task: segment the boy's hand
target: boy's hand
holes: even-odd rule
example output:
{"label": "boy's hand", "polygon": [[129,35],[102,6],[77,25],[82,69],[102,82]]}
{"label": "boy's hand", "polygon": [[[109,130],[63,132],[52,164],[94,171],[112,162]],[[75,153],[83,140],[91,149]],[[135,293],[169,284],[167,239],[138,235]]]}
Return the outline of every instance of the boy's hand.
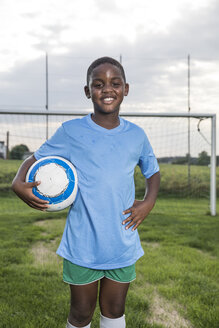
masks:
{"label": "boy's hand", "polygon": [[18,171],[12,183],[12,189],[17,195],[20,198],[27,204],[31,207],[38,210],[45,211],[48,206],[49,201],[45,201],[40,199],[33,194],[32,189],[34,187],[35,187],[40,184],[40,181],[33,182],[29,183],[30,182],[25,182],[25,178],[28,170],[32,164],[36,162],[34,155],[32,155],[23,162]]}
{"label": "boy's hand", "polygon": [[153,207],[154,204],[151,204],[149,201],[145,200],[139,201],[141,200],[135,200],[133,206],[130,208],[122,212],[125,214],[131,213],[131,215],[126,219],[122,222],[123,225],[129,223],[126,227],[125,229],[128,229],[133,226],[132,231],[134,231],[143,221],[149,213]]}
{"label": "boy's hand", "polygon": [[20,198],[27,204],[31,207],[38,210],[44,211],[47,209],[49,201],[42,200],[35,196],[32,191],[32,188],[38,186],[40,183],[40,181],[34,182],[30,182],[16,181],[13,185],[13,190],[17,195]]}
{"label": "boy's hand", "polygon": [[159,189],[160,181],[160,174],[161,173],[157,172],[156,173],[146,180],[146,185],[145,196],[144,200],[140,201],[141,200],[135,200],[133,206],[130,208],[124,211],[123,214],[126,214],[131,213],[131,214],[127,219],[123,220],[122,224],[128,224],[125,229],[129,229],[131,226],[133,232],[143,221],[150,212],[154,206],[156,201],[157,195]]}

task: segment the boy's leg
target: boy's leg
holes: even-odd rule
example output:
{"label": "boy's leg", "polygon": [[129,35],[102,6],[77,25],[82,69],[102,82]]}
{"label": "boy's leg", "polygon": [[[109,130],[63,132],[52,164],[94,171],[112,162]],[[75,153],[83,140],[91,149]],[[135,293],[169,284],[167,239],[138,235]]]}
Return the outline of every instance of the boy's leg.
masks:
{"label": "boy's leg", "polygon": [[91,321],[96,304],[98,289],[98,281],[89,284],[83,285],[69,285],[70,287],[71,295],[70,314],[69,312],[68,322],[74,327],[87,327]]}
{"label": "boy's leg", "polygon": [[100,282],[100,290],[99,299],[101,312],[100,327],[103,328],[125,328],[125,318],[124,314],[125,310],[125,304],[127,292],[129,287],[129,283],[122,283],[115,281],[109,279],[104,277]]}

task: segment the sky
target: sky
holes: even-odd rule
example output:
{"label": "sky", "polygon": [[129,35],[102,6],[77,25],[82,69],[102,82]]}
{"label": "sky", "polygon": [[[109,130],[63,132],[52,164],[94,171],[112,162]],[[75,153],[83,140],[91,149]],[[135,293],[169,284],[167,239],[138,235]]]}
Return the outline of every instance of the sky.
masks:
{"label": "sky", "polygon": [[32,109],[45,109],[45,54],[48,53],[49,91],[49,110],[89,110],[91,105],[86,98],[83,90],[87,68],[94,59],[107,55],[122,61],[130,87],[130,92],[122,107],[123,111],[160,112],[188,112],[188,55],[190,55],[190,104],[191,112],[198,113],[217,113],[219,106],[219,23],[218,19],[219,11],[219,0],[155,0],[151,1],[145,0],[113,0],[109,1],[101,0],[72,1],[68,0],[18,0],[0,0],[0,109]]}

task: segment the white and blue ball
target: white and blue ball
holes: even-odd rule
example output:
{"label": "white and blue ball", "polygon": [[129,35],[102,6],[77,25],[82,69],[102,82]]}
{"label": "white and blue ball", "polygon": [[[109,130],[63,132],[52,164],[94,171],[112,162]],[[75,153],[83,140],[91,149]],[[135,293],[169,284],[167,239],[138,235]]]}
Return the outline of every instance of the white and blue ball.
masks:
{"label": "white and blue ball", "polygon": [[41,199],[49,201],[49,206],[46,211],[58,211],[62,210],[71,205],[74,201],[76,197],[78,188],[78,182],[77,173],[75,167],[67,160],[61,157],[57,156],[48,156],[42,158],[34,163],[29,169],[26,176],[26,182],[31,182],[40,181],[42,183],[32,189],[34,195]]}

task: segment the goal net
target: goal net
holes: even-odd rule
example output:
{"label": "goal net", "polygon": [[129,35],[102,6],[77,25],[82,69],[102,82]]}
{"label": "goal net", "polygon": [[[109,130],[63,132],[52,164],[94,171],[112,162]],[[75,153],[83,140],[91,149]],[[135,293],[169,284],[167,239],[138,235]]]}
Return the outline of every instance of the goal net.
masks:
{"label": "goal net", "polygon": [[[161,173],[161,183],[159,195],[159,199],[164,202],[165,207],[171,206],[171,211],[175,211],[182,210],[182,206],[178,208],[177,204],[185,204],[184,210],[192,213],[193,207],[195,206],[193,200],[199,200],[198,205],[203,208],[203,214],[209,211],[214,215],[215,207],[215,172],[211,173],[212,163],[215,167],[215,154],[212,155],[213,143],[212,123],[213,115],[200,115],[189,116],[177,114],[175,116],[171,114],[159,114],[127,113],[121,112],[121,116],[143,128],[147,135],[158,159]],[[13,179],[19,166],[23,160],[33,153],[47,138],[51,136],[64,121],[85,115],[87,113],[73,113],[51,112],[4,112],[0,113],[0,183],[1,211],[7,212],[15,206],[23,210],[27,210],[27,206],[15,197],[10,188]],[[136,190],[136,198],[140,199],[144,196],[145,186],[145,181],[139,169],[136,168],[135,176]],[[213,179],[213,188],[211,185],[211,179]],[[212,191],[214,204],[212,206]]]}

